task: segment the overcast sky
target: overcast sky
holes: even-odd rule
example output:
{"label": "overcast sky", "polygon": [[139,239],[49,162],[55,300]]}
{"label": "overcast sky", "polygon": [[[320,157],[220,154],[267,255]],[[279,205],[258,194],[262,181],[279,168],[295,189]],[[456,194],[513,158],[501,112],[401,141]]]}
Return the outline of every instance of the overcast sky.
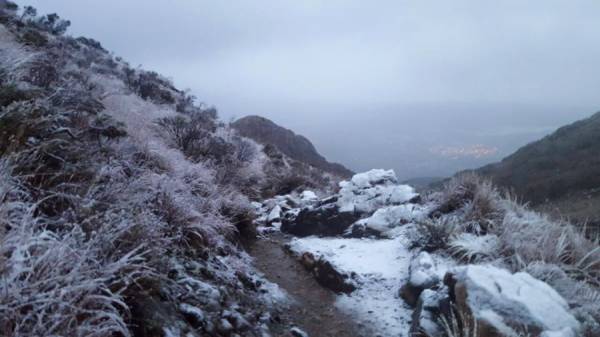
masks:
{"label": "overcast sky", "polygon": [[456,170],[500,159],[526,143],[550,132],[557,127],[589,115],[600,109],[600,0],[469,0],[418,0],[408,1],[320,0],[217,1],[191,0],[18,0],[19,5],[29,4],[38,8],[40,13],[55,12],[72,21],[71,34],[96,38],[107,48],[131,63],[167,75],[181,88],[188,88],[204,102],[217,106],[224,119],[253,114],[263,115],[310,138],[325,156],[358,171],[378,166],[395,168],[401,178],[447,175]]}

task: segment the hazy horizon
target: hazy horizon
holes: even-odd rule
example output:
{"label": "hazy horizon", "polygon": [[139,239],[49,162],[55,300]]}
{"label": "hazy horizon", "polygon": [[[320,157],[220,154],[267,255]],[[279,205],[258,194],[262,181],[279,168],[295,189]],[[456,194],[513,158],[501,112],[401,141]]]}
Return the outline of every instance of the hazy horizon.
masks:
{"label": "hazy horizon", "polygon": [[452,1],[380,1],[376,3],[357,1],[243,1],[234,3],[199,1],[117,1],[34,0],[17,2],[21,5],[33,5],[42,13],[56,12],[72,22],[70,34],[91,37],[132,64],[167,75],[179,88],[188,88],[202,101],[217,107],[223,119],[258,114],[309,138],[324,156],[358,171],[375,167],[394,168],[400,178],[449,175],[459,170],[499,160],[523,145],[549,133],[558,127],[588,116],[600,109],[600,69],[596,64],[600,54],[600,22],[596,19],[600,4],[587,1]]}

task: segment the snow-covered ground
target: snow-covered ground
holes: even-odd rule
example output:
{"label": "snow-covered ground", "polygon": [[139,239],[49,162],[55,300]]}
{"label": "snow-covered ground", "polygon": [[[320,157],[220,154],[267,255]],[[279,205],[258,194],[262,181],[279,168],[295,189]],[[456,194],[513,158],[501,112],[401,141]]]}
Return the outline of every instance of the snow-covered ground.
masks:
{"label": "snow-covered ground", "polygon": [[[491,231],[485,234],[470,230],[474,218],[467,216],[476,205],[466,202],[462,208],[438,219],[430,216],[441,202],[440,196],[423,200],[411,187],[399,184],[392,171],[375,170],[355,175],[352,180],[340,183],[340,194],[318,201],[312,192],[276,197],[256,206],[263,233],[281,230],[289,233],[278,220],[310,228],[314,222],[331,220],[337,226],[349,226],[343,232],[333,233],[318,228],[306,235],[320,235],[294,238],[290,241],[289,248],[324,287],[336,291],[346,292],[337,295],[336,305],[339,310],[349,315],[364,328],[363,333],[380,336],[409,336],[411,332],[423,330],[432,335],[441,336],[443,327],[437,310],[445,310],[439,299],[453,301],[480,323],[485,323],[511,336],[530,329],[543,332],[542,336],[576,336],[581,327],[564,297],[543,280],[549,275],[541,274],[542,281],[526,271],[513,268],[501,258],[503,246],[515,244],[505,239],[506,231]],[[488,203],[497,209],[508,202],[484,188],[488,185],[478,185],[480,196],[486,191],[491,199]],[[359,214],[360,219],[343,223],[337,216],[343,213]],[[463,298],[450,298],[457,287],[465,290]],[[348,292],[337,285],[341,283],[355,289]],[[528,226],[524,233],[535,233],[536,226]],[[593,303],[580,312],[594,312]],[[501,219],[491,219],[496,222],[501,221],[504,229],[511,226]],[[531,248],[539,251],[539,245],[532,244]],[[455,188],[451,193],[460,193],[460,188]],[[520,210],[514,204],[509,210]],[[479,221],[485,223],[486,219],[480,215]],[[307,216],[300,219],[299,213]],[[444,313],[446,319],[451,313]],[[328,271],[332,266],[335,272]]]}
{"label": "snow-covered ground", "polygon": [[409,328],[412,311],[398,295],[398,288],[408,277],[408,269],[411,258],[411,254],[405,246],[402,238],[383,240],[363,239],[324,238],[310,237],[309,238],[295,239],[291,242],[291,250],[299,254],[310,252],[316,257],[322,257],[334,265],[336,269],[347,274],[356,273],[355,281],[357,286],[357,290],[348,295],[339,295],[336,305],[342,310],[352,315],[360,323],[364,324],[367,329],[375,331],[384,336],[398,336],[406,333]]}

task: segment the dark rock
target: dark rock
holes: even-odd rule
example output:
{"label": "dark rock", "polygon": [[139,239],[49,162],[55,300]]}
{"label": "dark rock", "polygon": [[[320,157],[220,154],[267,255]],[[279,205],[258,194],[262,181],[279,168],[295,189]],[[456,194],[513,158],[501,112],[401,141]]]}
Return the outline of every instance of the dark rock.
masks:
{"label": "dark rock", "polygon": [[421,204],[423,203],[423,199],[421,195],[416,195],[416,196],[409,200],[408,203],[415,204]]}
{"label": "dark rock", "polygon": [[308,208],[302,209],[294,221],[284,221],[281,228],[282,231],[301,237],[313,235],[324,236],[332,236],[341,235],[355,222],[360,219],[359,215],[353,212],[339,212],[337,205],[332,204],[326,206],[312,209]]}
{"label": "dark rock", "polygon": [[380,238],[382,237],[381,232],[378,231],[368,227],[367,226],[363,224],[355,223],[344,233],[344,237],[351,238],[370,238],[368,237]]}
{"label": "dark rock", "polygon": [[350,282],[350,278],[348,275],[341,273],[335,269],[331,263],[323,259],[319,259],[315,264],[315,266],[312,271],[316,279],[320,285],[337,293],[351,293],[356,289],[355,285]]}
{"label": "dark rock", "polygon": [[307,270],[312,273],[315,278],[320,285],[337,293],[350,293],[356,289],[355,285],[351,281],[351,277],[336,270],[331,263],[321,258],[317,260],[311,252],[304,252],[299,258],[300,264]]}
{"label": "dark rock", "polygon": [[423,290],[423,288],[411,285],[410,283],[405,283],[400,289],[399,295],[406,303],[412,307],[416,306],[420,295]]}
{"label": "dark rock", "polygon": [[339,200],[339,196],[335,195],[333,196],[331,196],[324,199],[319,200],[316,205],[316,207],[320,207],[322,206],[331,204],[335,203]]}

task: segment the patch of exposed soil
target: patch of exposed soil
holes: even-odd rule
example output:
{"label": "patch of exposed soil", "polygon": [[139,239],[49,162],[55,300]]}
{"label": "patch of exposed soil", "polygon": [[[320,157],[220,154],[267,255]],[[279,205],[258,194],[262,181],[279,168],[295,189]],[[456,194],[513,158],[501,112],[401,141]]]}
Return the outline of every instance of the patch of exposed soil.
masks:
{"label": "patch of exposed soil", "polygon": [[[259,239],[247,247],[247,251],[254,258],[255,266],[271,281],[287,292],[294,301],[281,314],[282,321],[291,322],[308,333],[310,337],[366,337],[372,335],[367,332],[349,316],[338,310],[335,306],[336,295],[331,291],[320,286],[312,275],[302,267],[296,259],[284,250],[284,246],[289,240],[284,234],[277,232]],[[272,333],[276,336],[290,336],[288,328],[281,327],[272,327]]]}

